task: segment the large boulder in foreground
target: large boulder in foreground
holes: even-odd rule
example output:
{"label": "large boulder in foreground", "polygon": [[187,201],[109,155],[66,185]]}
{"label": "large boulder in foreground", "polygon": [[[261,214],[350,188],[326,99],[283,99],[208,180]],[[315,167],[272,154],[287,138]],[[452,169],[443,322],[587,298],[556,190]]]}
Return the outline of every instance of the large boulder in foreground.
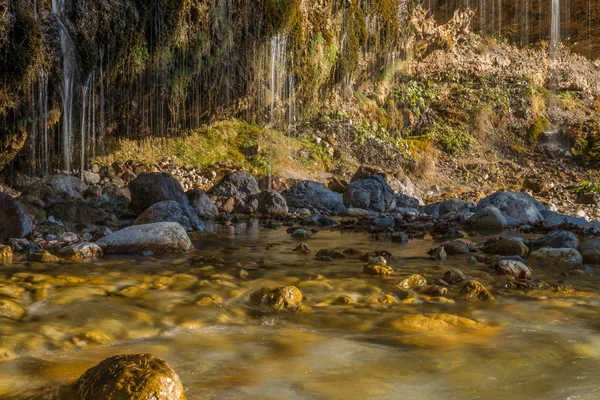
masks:
{"label": "large boulder in foreground", "polygon": [[348,187],[346,191],[343,195],[344,205],[349,208],[356,208],[376,211],[377,212],[387,212],[395,210],[395,193],[386,182],[384,178],[380,175],[374,175],[364,179],[353,181]]}
{"label": "large boulder in foreground", "polygon": [[518,192],[497,192],[481,200],[478,204],[476,212],[490,206],[494,206],[501,211],[506,220],[507,224],[511,226],[523,224],[533,225],[544,220],[542,213],[546,208],[532,197],[524,193]]}
{"label": "large boulder in foreground", "polygon": [[183,386],[177,373],[169,366],[167,362],[151,354],[130,354],[109,357],[97,365],[87,370],[76,382],[73,387],[75,398],[79,400],[146,400],[150,399],[161,400],[186,400]]}
{"label": "large boulder in foreground", "polygon": [[199,218],[204,219],[212,219],[218,216],[219,212],[218,208],[212,201],[208,195],[203,191],[198,189],[194,189],[186,192],[190,205],[195,211]]}
{"label": "large boulder in foreground", "polygon": [[282,192],[282,194],[286,201],[288,206],[300,209],[305,208],[313,211],[323,212],[336,215],[346,210],[343,202],[342,197],[339,193],[334,192],[321,183],[312,181],[303,181]]}
{"label": "large boulder in foreground", "polygon": [[131,207],[138,215],[154,204],[164,201],[174,201],[183,205],[188,205],[189,201],[179,182],[169,174],[163,173],[142,173],[129,184],[129,188],[131,193]]}
{"label": "large boulder in foreground", "polygon": [[256,180],[251,174],[241,171],[237,171],[223,177],[220,182],[211,188],[208,193],[219,197],[230,198],[235,197],[240,199],[244,202],[246,202],[250,196],[260,193],[260,189]]}
{"label": "large boulder in foreground", "polygon": [[158,253],[169,253],[186,252],[192,250],[193,246],[185,230],[180,224],[173,222],[160,222],[151,224],[139,225],[128,227],[106,236],[97,242],[104,250],[106,254],[138,254],[148,250]]}
{"label": "large boulder in foreground", "polygon": [[22,238],[31,233],[33,229],[32,222],[22,207],[20,203],[11,196],[4,193],[0,193],[0,241],[5,241],[11,238]]}
{"label": "large boulder in foreground", "polygon": [[144,211],[136,220],[136,224],[141,225],[146,224],[150,224],[158,222],[175,222],[180,224],[187,231],[200,231],[205,230],[204,224],[201,221],[192,207],[178,203],[174,201],[164,201],[154,204]]}

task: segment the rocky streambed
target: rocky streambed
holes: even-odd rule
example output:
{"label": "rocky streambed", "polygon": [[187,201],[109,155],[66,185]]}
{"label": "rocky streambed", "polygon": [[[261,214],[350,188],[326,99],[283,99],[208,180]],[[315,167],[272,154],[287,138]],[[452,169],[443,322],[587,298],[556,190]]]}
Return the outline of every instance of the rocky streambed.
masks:
{"label": "rocky streambed", "polygon": [[[57,175],[38,182],[19,197],[1,196],[2,232],[0,287],[0,397],[10,399],[117,398],[104,394],[123,381],[141,393],[158,393],[171,383],[161,398],[221,398],[442,398],[593,399],[600,388],[594,377],[600,370],[598,323],[600,298],[598,223],[555,213],[525,193],[497,192],[476,204],[458,199],[426,205],[408,189],[393,190],[383,174],[366,175],[354,181],[340,194],[319,183],[304,181],[281,192],[261,192],[250,174],[231,173],[207,193],[195,189],[185,193],[177,181],[168,175],[153,173],[136,176],[126,188],[110,185],[86,187],[73,176]],[[126,372],[103,375],[105,368]],[[88,369],[108,358],[93,371]],[[118,358],[123,354],[145,354]]]}

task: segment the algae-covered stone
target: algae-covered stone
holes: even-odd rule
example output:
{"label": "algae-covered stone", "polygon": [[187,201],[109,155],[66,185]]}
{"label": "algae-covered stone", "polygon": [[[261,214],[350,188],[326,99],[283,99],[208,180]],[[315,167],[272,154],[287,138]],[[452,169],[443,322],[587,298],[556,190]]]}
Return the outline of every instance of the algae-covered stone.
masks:
{"label": "algae-covered stone", "polygon": [[263,288],[253,293],[250,299],[253,304],[258,305],[266,309],[278,311],[279,310],[297,310],[300,306],[302,302],[302,292],[296,286],[283,286],[285,287],[273,288]]}
{"label": "algae-covered stone", "polygon": [[332,305],[344,305],[355,304],[356,302],[355,300],[348,296],[344,295],[342,295],[333,300]]}
{"label": "algae-covered stone", "polygon": [[82,243],[73,244],[65,247],[61,249],[58,253],[63,258],[74,261],[80,261],[88,259],[97,259],[103,257],[103,251],[97,244],[93,243],[81,242]]}
{"label": "algae-covered stone", "polygon": [[0,245],[0,264],[8,264],[12,262],[13,254],[11,247],[7,246]]}
{"label": "algae-covered stone", "polygon": [[381,256],[380,256],[374,258],[363,266],[363,273],[370,275],[397,275],[393,268],[389,267],[385,258]]}
{"label": "algae-covered stone", "polygon": [[0,317],[8,318],[14,320],[20,320],[23,316],[25,312],[21,306],[14,302],[9,300],[0,300]]}
{"label": "algae-covered stone", "polygon": [[428,253],[431,259],[441,261],[446,260],[447,257],[447,253],[444,246],[439,246],[439,247],[431,249]]}
{"label": "algae-covered stone", "polygon": [[424,286],[427,285],[427,280],[423,277],[422,276],[417,274],[413,274],[405,278],[398,282],[397,286],[404,289],[411,289]]}
{"label": "algae-covered stone", "polygon": [[223,301],[223,300],[220,296],[213,294],[209,294],[211,295],[204,295],[200,296],[200,297],[196,303],[198,305],[203,306],[220,305]]}
{"label": "algae-covered stone", "polygon": [[484,325],[470,319],[464,318],[449,314],[419,314],[417,315],[408,315],[402,316],[394,320],[390,323],[391,327],[404,333],[446,333],[449,331],[465,331],[482,329]]}
{"label": "algae-covered stone", "polygon": [[469,280],[471,281],[467,281],[461,290],[458,295],[458,300],[475,301],[486,301],[495,302],[495,299],[491,293],[479,282],[474,280]]}
{"label": "algae-covered stone", "polygon": [[89,369],[78,379],[73,388],[78,400],[186,400],[183,386],[176,372],[163,360],[151,354],[133,354],[131,355],[119,355],[108,358],[97,365]]}
{"label": "algae-covered stone", "polygon": [[44,263],[50,263],[59,262],[59,258],[46,250],[40,250],[40,251],[31,255],[30,254],[29,260]]}

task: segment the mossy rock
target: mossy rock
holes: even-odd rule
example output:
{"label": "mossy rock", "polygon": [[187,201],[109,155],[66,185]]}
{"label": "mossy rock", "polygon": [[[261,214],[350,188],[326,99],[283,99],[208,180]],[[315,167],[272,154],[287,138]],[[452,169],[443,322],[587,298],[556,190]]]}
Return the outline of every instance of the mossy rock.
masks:
{"label": "mossy rock", "polygon": [[133,354],[112,356],[86,371],[77,381],[73,387],[75,393],[80,400],[146,400],[150,399],[161,400],[186,400],[183,386],[176,372],[163,360],[151,354]]}
{"label": "mossy rock", "polygon": [[547,118],[543,117],[538,117],[529,127],[527,135],[527,139],[530,144],[535,145],[538,143],[540,135],[542,134],[550,128],[550,122]]}
{"label": "mossy rock", "polygon": [[473,280],[468,280],[465,284],[461,290],[458,295],[458,300],[473,301],[477,301],[494,302],[496,301],[494,297],[480,282]]}
{"label": "mossy rock", "polygon": [[301,305],[303,296],[299,288],[292,286],[283,286],[285,287],[273,288],[264,288],[254,292],[251,296],[251,303],[272,311],[287,310],[296,311]]}

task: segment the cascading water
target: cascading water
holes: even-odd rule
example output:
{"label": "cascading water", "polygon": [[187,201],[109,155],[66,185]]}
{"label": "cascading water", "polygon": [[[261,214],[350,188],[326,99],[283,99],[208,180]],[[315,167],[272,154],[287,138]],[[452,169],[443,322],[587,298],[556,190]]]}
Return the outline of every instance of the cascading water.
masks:
{"label": "cascading water", "polygon": [[63,85],[61,93],[63,104],[63,159],[64,163],[63,167],[68,172],[71,168],[72,136],[72,117],[73,91],[76,69],[73,45],[67,29],[64,23],[64,0],[52,0],[52,10],[57,20],[59,31],[63,64]]}
{"label": "cascading water", "polygon": [[551,46],[553,51],[556,51],[560,44],[561,38],[561,9],[560,0],[552,0],[551,13]]}
{"label": "cascading water", "polygon": [[103,62],[104,56],[104,50],[100,48],[99,55],[99,86],[100,91],[99,100],[99,138],[102,139],[105,133],[105,97],[104,80],[103,82],[104,74],[104,66]]}
{"label": "cascading water", "polygon": [[82,181],[84,178],[85,156],[85,149],[86,141],[85,139],[88,128],[86,124],[86,109],[88,96],[87,95],[90,85],[92,78],[91,74],[82,88],[82,101],[81,134],[81,153],[80,174]]}
{"label": "cascading water", "polygon": [[270,128],[269,163],[268,190],[272,190],[273,138],[273,130],[277,125],[276,108],[285,97],[285,93],[287,77],[287,37],[283,35],[279,34],[271,38],[271,78],[270,89],[271,93],[270,114]]}

